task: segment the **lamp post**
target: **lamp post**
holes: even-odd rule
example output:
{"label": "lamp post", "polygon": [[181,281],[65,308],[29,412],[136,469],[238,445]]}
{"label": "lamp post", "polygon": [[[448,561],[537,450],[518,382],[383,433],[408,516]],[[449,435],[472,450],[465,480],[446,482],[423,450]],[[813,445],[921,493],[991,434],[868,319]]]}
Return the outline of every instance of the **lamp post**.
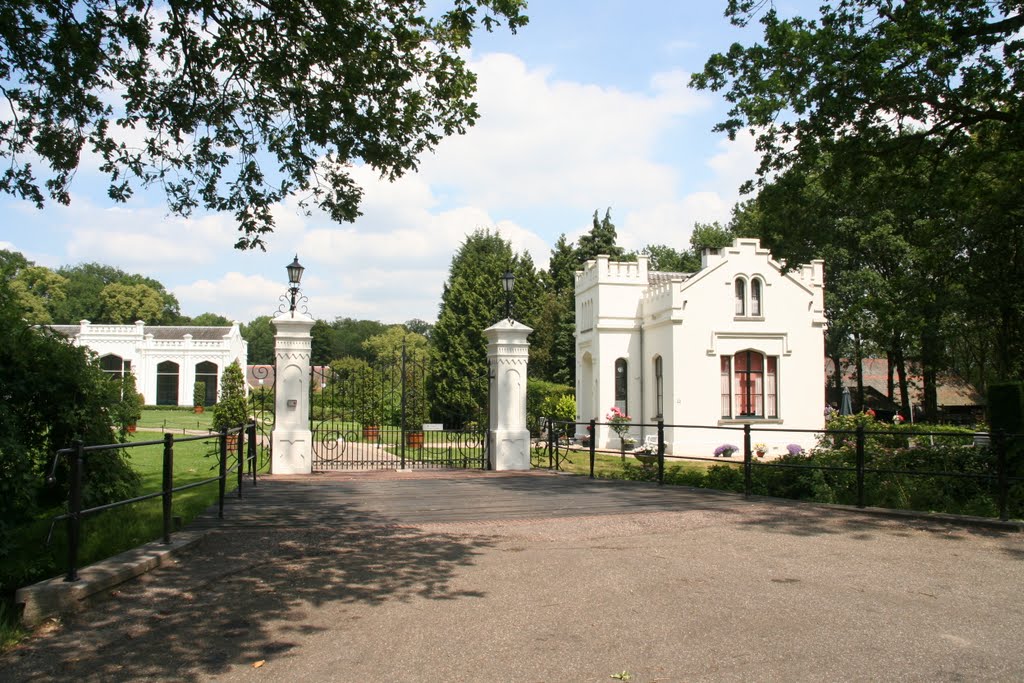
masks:
{"label": "lamp post", "polygon": [[510,271],[505,271],[502,277],[502,284],[505,295],[505,301],[506,317],[510,322],[512,319],[512,294],[515,278],[514,274]]}
{"label": "lamp post", "polygon": [[299,262],[296,255],[293,262],[286,267],[289,283],[289,287],[290,303],[289,312],[294,313],[301,280],[304,271],[304,267]]}

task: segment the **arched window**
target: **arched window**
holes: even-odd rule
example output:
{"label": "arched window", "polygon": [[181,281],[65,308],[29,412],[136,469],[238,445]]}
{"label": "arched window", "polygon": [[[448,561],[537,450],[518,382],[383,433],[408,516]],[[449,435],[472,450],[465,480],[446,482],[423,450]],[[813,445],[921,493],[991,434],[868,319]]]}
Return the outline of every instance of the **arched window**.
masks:
{"label": "arched window", "polygon": [[119,379],[124,378],[124,373],[130,371],[131,367],[131,361],[122,359],[122,357],[113,354],[109,354],[100,358],[100,365],[102,370],[106,373]]}
{"label": "arched window", "polygon": [[752,316],[762,316],[762,281],[758,278],[753,278],[751,281],[751,303],[750,307]]}
{"label": "arched window", "polygon": [[664,417],[664,390],[663,367],[663,358],[659,355],[654,358],[655,401],[656,411],[656,417],[660,419]]}
{"label": "arched window", "polygon": [[778,417],[778,361],[777,357],[763,355],[757,351],[747,350],[738,353],[734,356],[721,356],[721,398],[723,418],[761,418],[774,419]]}
{"label": "arched window", "polygon": [[761,354],[751,351],[743,351],[735,355],[734,386],[734,391],[736,398],[736,416],[763,416],[764,360]]}
{"label": "arched window", "polygon": [[178,405],[179,368],[178,364],[171,361],[165,361],[157,364],[157,386],[156,405]]}
{"label": "arched window", "polygon": [[628,414],[627,403],[627,393],[628,367],[627,362],[624,358],[620,358],[615,361],[614,370],[614,389],[615,405],[623,412]]}
{"label": "arched window", "polygon": [[204,406],[210,406],[217,402],[218,396],[218,368],[217,364],[207,361],[196,364],[195,370],[196,382],[203,383],[205,387],[204,398]]}
{"label": "arched window", "polygon": [[746,315],[746,281],[740,277],[735,280],[735,315],[742,316]]}

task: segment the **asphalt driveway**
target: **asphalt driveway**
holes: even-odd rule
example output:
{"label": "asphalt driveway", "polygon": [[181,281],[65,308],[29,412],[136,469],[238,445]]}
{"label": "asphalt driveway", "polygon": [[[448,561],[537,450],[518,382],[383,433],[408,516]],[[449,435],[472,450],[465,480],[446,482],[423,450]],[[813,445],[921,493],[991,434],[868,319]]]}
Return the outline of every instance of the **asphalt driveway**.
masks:
{"label": "asphalt driveway", "polygon": [[274,478],[229,507],[224,524],[207,517],[195,524],[206,536],[166,566],[118,588],[88,612],[63,620],[0,659],[0,680],[373,681],[609,681],[627,675],[631,681],[755,680],[1024,680],[1024,598],[1024,540],[1021,535],[916,520],[896,520],[806,505],[743,501],[741,496],[633,483],[594,482],[569,476],[472,474],[390,475]]}

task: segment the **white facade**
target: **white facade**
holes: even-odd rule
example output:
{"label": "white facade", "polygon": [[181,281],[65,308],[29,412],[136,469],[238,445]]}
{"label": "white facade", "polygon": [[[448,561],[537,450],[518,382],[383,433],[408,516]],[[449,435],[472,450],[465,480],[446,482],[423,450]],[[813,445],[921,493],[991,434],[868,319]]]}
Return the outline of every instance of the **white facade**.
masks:
{"label": "white facade", "polygon": [[128,325],[101,325],[84,320],[78,325],[53,325],[52,329],[70,338],[75,345],[87,347],[99,357],[104,369],[113,372],[130,369],[135,375],[137,387],[147,405],[193,405],[193,389],[196,380],[208,383],[206,404],[212,404],[219,394],[220,378],[225,367],[236,359],[243,369],[247,364],[247,343],[242,339],[237,321],[230,327],[172,326],[147,326],[141,321]]}
{"label": "white facade", "polygon": [[[711,456],[717,446],[727,443],[743,448],[743,423],[752,424],[752,443],[765,443],[773,455],[785,453],[787,444],[814,445],[814,434],[787,430],[820,430],[824,424],[824,340],[823,261],[817,260],[784,274],[757,239],[739,239],[717,253],[705,251],[701,270],[694,274],[649,272],[647,258],[641,255],[636,263],[614,262],[601,255],[576,273],[576,356],[578,420],[604,422],[612,405],[631,415],[633,425],[665,423],[669,454]],[[597,427],[598,448],[619,448],[619,438],[606,426]],[[657,429],[634,425],[629,435],[639,441]],[[706,427],[733,427],[735,431]]]}

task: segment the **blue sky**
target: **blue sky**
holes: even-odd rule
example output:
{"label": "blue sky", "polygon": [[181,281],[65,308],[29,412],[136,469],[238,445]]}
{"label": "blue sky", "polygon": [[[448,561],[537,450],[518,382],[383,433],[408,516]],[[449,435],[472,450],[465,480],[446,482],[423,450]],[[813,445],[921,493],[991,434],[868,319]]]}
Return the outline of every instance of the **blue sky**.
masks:
{"label": "blue sky", "polygon": [[[339,316],[399,322],[412,318],[434,321],[451,258],[467,234],[480,227],[500,231],[519,251],[528,250],[540,268],[546,266],[550,249],[562,232],[573,239],[588,229],[594,209],[611,208],[621,244],[631,249],[659,243],[685,249],[695,221],[727,220],[741,182],[751,177],[758,161],[749,135],[732,142],[710,130],[724,115],[727,105],[718,94],[688,90],[689,74],[701,68],[709,55],[757,35],[731,27],[722,14],[725,2],[596,0],[532,0],[529,25],[513,37],[503,30],[479,34],[468,60],[478,74],[481,120],[467,135],[449,139],[421,161],[420,171],[390,185],[363,168],[355,171],[365,190],[363,216],[353,224],[337,225],[319,213],[306,218],[290,201],[276,208],[277,230],[267,238],[267,252],[238,252],[232,248],[237,231],[230,215],[198,214],[187,220],[168,215],[159,193],[141,193],[125,206],[110,203],[96,174],[82,168],[74,182],[71,207],[50,205],[42,211],[6,196],[0,199],[5,221],[0,244],[50,268],[94,260],[157,278],[176,294],[186,315],[215,312],[244,322],[275,311],[286,284],[285,267],[296,253],[306,269],[304,285],[311,315],[330,320]],[[812,12],[812,3],[776,3],[782,13]]]}

